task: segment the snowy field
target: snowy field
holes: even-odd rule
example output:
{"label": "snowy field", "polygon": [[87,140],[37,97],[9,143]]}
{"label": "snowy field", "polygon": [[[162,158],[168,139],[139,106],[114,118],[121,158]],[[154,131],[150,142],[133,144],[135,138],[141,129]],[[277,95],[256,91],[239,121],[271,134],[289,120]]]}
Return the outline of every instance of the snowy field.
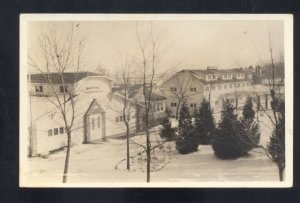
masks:
{"label": "snowy field", "polygon": [[[278,181],[278,171],[276,165],[271,161],[257,149],[252,150],[248,156],[234,160],[221,160],[216,157],[210,145],[199,145],[197,152],[185,155],[178,154],[176,149],[174,143],[165,143],[163,148],[157,148],[152,156],[154,157],[152,164],[151,182],[187,182],[242,181]],[[124,159],[126,156],[126,140],[116,139],[109,139],[106,143],[78,145],[71,148],[68,183],[115,183],[138,182],[144,183],[146,179],[145,166],[145,153],[138,155],[144,149],[136,144],[131,144],[131,156],[135,156],[131,160],[131,171],[125,169],[126,162]],[[61,151],[44,158],[39,157],[33,158],[29,158],[29,166],[28,179],[31,185],[45,185],[61,183],[65,156],[65,151]],[[261,143],[265,145],[268,141],[271,132],[267,118],[259,117],[262,121],[261,134]],[[135,143],[145,144],[145,135],[140,135],[132,138]],[[159,138],[157,128],[152,134],[152,141],[156,142]]]}

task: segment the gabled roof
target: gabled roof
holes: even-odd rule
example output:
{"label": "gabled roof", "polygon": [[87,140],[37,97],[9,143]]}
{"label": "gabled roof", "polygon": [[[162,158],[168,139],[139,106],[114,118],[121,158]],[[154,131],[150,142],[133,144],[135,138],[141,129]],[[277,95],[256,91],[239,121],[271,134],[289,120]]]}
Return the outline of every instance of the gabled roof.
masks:
{"label": "gabled roof", "polygon": [[[138,93],[138,92],[143,85],[144,84],[132,84],[127,87],[128,90],[128,94],[129,98],[131,98]],[[118,85],[120,86],[114,87],[113,86],[113,91],[115,91],[122,95],[124,95],[124,87],[125,85],[123,84]]]}
{"label": "gabled roof", "polygon": [[238,79],[232,78],[234,79],[226,80],[220,79],[212,81],[207,81],[203,79],[202,80],[203,75],[214,74],[236,73],[243,73],[250,74],[254,72],[250,69],[245,69],[239,68],[241,69],[225,69],[221,70],[217,69],[184,69],[176,73],[170,77],[170,78],[163,82],[163,84],[165,83],[174,77],[179,73],[183,73],[185,72],[189,73],[199,81],[205,84],[218,83],[222,83],[226,82],[227,83],[232,82],[246,81],[250,80],[246,78],[244,79]]}
{"label": "gabled roof", "polygon": [[66,72],[61,75],[58,73],[52,73],[46,74],[48,73],[43,74],[43,73],[36,74],[32,74],[28,75],[28,81],[30,81],[32,83],[49,83],[48,79],[49,80],[54,84],[58,84],[62,83],[62,78],[64,79],[64,83],[66,83],[68,84],[77,82],[82,79],[89,76],[100,76],[100,74],[86,71],[88,72],[77,72],[79,73],[73,72]]}
{"label": "gabled roof", "polygon": [[[186,71],[189,71],[195,74],[195,75],[202,74],[200,75],[206,74],[204,75],[211,74],[217,74],[234,73],[250,73],[254,72],[250,69],[236,68],[232,69],[187,69]],[[185,71],[183,69],[182,71],[179,72]]]}
{"label": "gabled roof", "polygon": [[97,101],[98,100],[94,99],[93,100],[89,106],[85,114],[86,115],[88,115],[89,114],[91,109],[95,106],[97,106],[97,112],[101,113],[105,113],[104,109],[102,107]]}

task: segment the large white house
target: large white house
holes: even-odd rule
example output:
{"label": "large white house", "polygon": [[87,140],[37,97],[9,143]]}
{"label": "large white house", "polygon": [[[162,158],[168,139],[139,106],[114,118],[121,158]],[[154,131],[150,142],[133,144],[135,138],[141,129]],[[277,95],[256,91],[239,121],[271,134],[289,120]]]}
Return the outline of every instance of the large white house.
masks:
{"label": "large white house", "polygon": [[177,113],[180,106],[184,100],[192,110],[199,107],[203,99],[209,100],[214,112],[220,112],[222,108],[222,103],[225,99],[229,99],[234,105],[241,107],[245,102],[248,96],[252,97],[257,104],[258,109],[262,104],[266,109],[270,108],[270,93],[267,87],[253,80],[253,76],[257,76],[260,73],[255,70],[246,68],[232,69],[224,69],[208,68],[206,69],[185,69],[178,72],[164,82],[161,86],[161,91],[162,95],[168,98],[168,102],[166,106],[171,111],[173,116]]}
{"label": "large white house", "polygon": [[[63,91],[67,92],[72,90],[74,97],[75,106],[74,111],[74,123],[72,129],[72,144],[77,144],[95,142],[101,141],[111,137],[124,135],[126,131],[123,114],[124,96],[116,92],[112,91],[115,81],[106,76],[101,76],[95,73],[83,72],[77,74],[73,73],[64,73],[64,85],[62,85],[61,78],[56,72],[48,75],[36,74],[29,75],[29,98],[30,104],[28,108],[29,114],[28,124],[29,128],[29,155],[34,156],[43,154],[47,154],[52,151],[65,147],[67,144],[67,139],[65,125],[63,121],[62,116],[57,106],[55,94],[59,97],[64,97]],[[136,131],[137,121],[137,111],[139,104],[128,100],[132,103],[129,114],[130,127],[132,131]],[[66,101],[66,108],[69,108],[68,112],[72,111],[70,101]],[[48,84],[51,80],[51,86]]]}

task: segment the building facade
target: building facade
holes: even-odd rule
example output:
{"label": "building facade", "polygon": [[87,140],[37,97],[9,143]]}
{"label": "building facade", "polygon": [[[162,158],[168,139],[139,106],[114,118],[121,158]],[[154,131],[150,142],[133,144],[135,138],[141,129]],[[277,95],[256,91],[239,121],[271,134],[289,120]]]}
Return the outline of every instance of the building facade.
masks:
{"label": "building facade", "polygon": [[199,107],[203,99],[209,100],[214,112],[220,112],[222,108],[222,104],[225,99],[229,99],[233,104],[239,107],[244,105],[248,96],[252,97],[262,104],[267,104],[266,107],[270,106],[270,100],[269,89],[265,86],[259,83],[253,83],[253,74],[260,74],[250,69],[228,69],[220,70],[213,68],[208,68],[205,70],[201,69],[191,70],[186,69],[178,72],[164,82],[161,86],[162,95],[168,98],[168,102],[166,106],[172,113],[173,116],[178,113],[180,105],[185,101],[187,103],[191,110],[195,109]]}
{"label": "building facade", "polygon": [[[36,75],[29,76],[29,105],[28,109],[30,118],[28,119],[29,141],[28,151],[30,156],[34,156],[48,153],[67,146],[66,126],[59,108],[58,100],[63,101],[61,97],[68,96],[67,92],[73,95],[74,109],[74,115],[72,112],[71,100],[66,100],[65,104],[61,104],[66,110],[69,121],[74,117],[72,128],[72,145],[76,144],[87,143],[100,142],[112,137],[121,136],[126,133],[126,128],[124,122],[123,110],[124,104],[124,96],[116,92],[112,91],[115,81],[105,76],[89,73],[79,73],[82,75],[75,80],[71,74],[67,73],[64,77],[64,81],[63,86],[58,75],[52,74],[51,85],[49,84],[49,80]],[[137,120],[137,103],[129,100],[131,107],[128,113],[130,116],[129,121],[131,133],[136,130]],[[68,87],[61,90],[61,86]]]}

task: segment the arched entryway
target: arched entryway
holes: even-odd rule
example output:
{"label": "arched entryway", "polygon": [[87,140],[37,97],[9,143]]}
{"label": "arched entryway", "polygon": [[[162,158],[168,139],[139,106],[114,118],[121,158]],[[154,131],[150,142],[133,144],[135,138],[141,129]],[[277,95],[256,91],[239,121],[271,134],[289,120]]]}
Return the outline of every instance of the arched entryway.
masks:
{"label": "arched entryway", "polygon": [[84,138],[83,143],[91,143],[99,141],[105,141],[106,139],[106,125],[105,112],[99,103],[98,103],[95,98],[91,103],[84,116]]}

